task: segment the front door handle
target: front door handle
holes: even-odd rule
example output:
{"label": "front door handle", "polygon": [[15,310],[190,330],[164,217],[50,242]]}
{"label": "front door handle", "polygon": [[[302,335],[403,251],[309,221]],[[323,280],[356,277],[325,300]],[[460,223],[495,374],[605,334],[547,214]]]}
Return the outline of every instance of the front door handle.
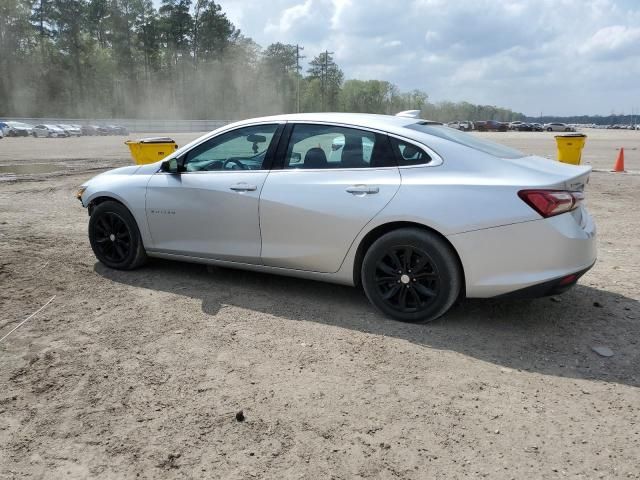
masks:
{"label": "front door handle", "polygon": [[347,188],[346,187],[346,192],[356,195],[376,194],[379,193],[379,187],[375,186],[361,185],[353,185]]}
{"label": "front door handle", "polygon": [[231,187],[229,188],[234,191],[240,192],[253,191],[257,190],[257,186],[245,183],[240,183],[229,186]]}

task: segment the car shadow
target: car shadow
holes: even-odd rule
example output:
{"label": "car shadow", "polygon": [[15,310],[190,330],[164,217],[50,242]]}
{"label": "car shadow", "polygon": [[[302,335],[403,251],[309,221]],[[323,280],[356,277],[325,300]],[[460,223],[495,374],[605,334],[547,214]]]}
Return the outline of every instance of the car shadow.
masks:
{"label": "car shadow", "polygon": [[[444,318],[428,324],[406,324],[387,319],[373,310],[361,289],[274,275],[160,260],[155,260],[143,269],[127,272],[112,270],[96,262],[95,271],[108,280],[127,285],[186,296],[201,301],[203,312],[213,316],[226,306],[231,305],[291,320],[317,323],[402,339],[427,348],[453,351],[507,368],[569,378],[598,380],[640,387],[640,302],[622,295],[581,285],[558,297],[529,300],[466,300],[459,303]],[[613,350],[614,356],[606,358],[598,355],[591,347],[604,345]]]}

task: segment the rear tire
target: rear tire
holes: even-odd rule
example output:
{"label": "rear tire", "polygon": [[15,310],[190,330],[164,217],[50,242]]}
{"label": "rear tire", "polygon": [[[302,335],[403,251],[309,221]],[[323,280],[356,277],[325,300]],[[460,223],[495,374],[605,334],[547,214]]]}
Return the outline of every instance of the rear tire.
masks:
{"label": "rear tire", "polygon": [[388,317],[405,322],[427,322],[435,320],[447,312],[459,296],[462,286],[462,276],[456,255],[445,241],[435,233],[415,228],[406,228],[393,231],[384,235],[374,242],[365,254],[361,271],[361,277],[364,290],[371,304]]}
{"label": "rear tire", "polygon": [[89,223],[89,240],[95,255],[100,262],[113,269],[126,270],[134,269],[142,265],[148,260],[135,219],[126,207],[116,201],[106,201],[96,206],[92,211]]}
{"label": "rear tire", "polygon": [[548,132],[552,132],[552,128],[547,128],[547,130]]}

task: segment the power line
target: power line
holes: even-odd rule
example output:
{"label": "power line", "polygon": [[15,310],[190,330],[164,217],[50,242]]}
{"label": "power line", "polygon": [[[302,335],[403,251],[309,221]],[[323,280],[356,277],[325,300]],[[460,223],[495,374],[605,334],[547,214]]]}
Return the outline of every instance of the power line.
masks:
{"label": "power line", "polygon": [[321,65],[321,86],[322,86],[321,90],[322,96],[322,111],[325,111],[325,103],[326,89],[326,85],[328,81],[328,59],[329,55],[335,54],[335,52],[330,52],[327,50],[325,50],[325,54],[324,61]]}
{"label": "power line", "polygon": [[300,111],[300,76],[301,78],[300,70],[301,68],[299,64],[299,60],[307,57],[300,55],[300,51],[305,49],[297,44],[296,45],[296,74],[297,78],[296,97],[296,103],[297,113],[301,112]]}

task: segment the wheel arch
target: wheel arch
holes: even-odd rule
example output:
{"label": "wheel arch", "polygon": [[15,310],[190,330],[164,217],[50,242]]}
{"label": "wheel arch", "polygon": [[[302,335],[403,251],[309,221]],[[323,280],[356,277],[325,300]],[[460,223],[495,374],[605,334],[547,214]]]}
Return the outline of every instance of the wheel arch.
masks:
{"label": "wheel arch", "polygon": [[127,204],[120,199],[114,196],[104,195],[100,195],[95,197],[90,200],[87,206],[88,214],[91,215],[94,208],[100,204],[108,201],[112,201],[120,204],[126,208],[133,216],[133,213]]}
{"label": "wheel arch", "polygon": [[355,255],[353,265],[353,281],[356,286],[361,284],[361,270],[364,257],[367,251],[375,241],[384,235],[392,231],[404,228],[415,228],[430,232],[436,235],[448,245],[455,257],[460,270],[462,283],[460,295],[462,298],[465,293],[466,277],[464,268],[459,254],[453,245],[443,234],[432,228],[420,223],[409,221],[393,221],[376,226],[363,237],[358,246]]}

